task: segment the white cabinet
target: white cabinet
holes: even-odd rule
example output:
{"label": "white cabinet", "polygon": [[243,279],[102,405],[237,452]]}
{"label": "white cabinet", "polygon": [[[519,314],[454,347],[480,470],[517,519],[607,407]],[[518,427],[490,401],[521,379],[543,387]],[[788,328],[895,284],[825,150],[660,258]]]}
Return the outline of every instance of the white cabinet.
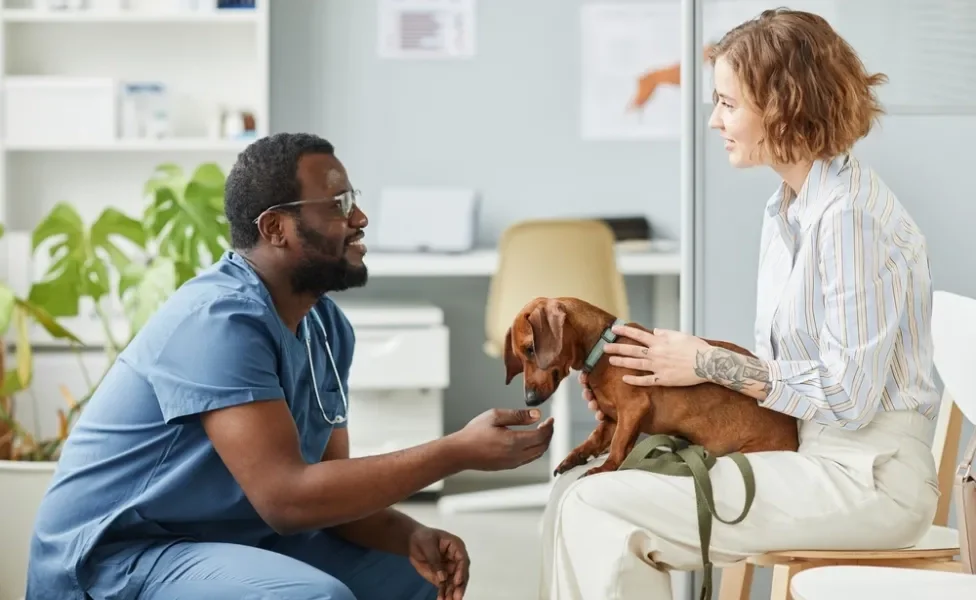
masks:
{"label": "white cabinet", "polygon": [[350,374],[350,387],[362,390],[379,390],[425,388],[445,388],[448,383],[448,329],[442,325],[430,325],[421,327],[369,327],[357,328],[355,357]]}
{"label": "white cabinet", "polygon": [[[356,348],[350,372],[349,422],[350,452],[353,458],[392,452],[432,441],[444,436],[443,415],[443,394],[449,383],[449,332],[443,321],[442,311],[435,306],[426,304],[364,302],[338,302],[356,331]],[[441,490],[444,482],[436,482],[425,491]]]}

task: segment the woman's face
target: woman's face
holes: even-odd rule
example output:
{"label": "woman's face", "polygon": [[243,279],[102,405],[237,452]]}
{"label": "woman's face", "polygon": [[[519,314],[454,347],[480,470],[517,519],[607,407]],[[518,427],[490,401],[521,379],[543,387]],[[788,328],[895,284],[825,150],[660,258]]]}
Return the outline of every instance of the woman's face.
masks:
{"label": "woman's face", "polygon": [[713,77],[716,96],[716,103],[709,121],[709,127],[718,130],[725,141],[725,148],[729,155],[729,160],[733,167],[742,168],[756,166],[765,164],[759,142],[762,136],[761,115],[747,103],[736,76],[724,57],[720,57],[716,60],[713,70]]}

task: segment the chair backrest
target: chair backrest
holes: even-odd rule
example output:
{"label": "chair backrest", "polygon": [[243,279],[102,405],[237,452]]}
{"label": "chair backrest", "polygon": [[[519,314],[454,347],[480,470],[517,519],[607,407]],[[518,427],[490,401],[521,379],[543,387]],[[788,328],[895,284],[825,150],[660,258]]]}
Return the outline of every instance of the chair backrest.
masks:
{"label": "chair backrest", "polygon": [[976,364],[976,299],[940,290],[934,292],[932,311],[932,334],[934,346],[934,363],[944,387],[943,398],[933,442],[933,453],[939,469],[939,487],[942,495],[934,524],[944,526],[948,524],[949,508],[953,496],[952,492],[959,459],[959,447],[964,419],[976,424],[976,386],[972,382],[971,372]]}
{"label": "chair backrest", "polygon": [[532,220],[515,224],[504,231],[499,241],[499,261],[497,270],[491,280],[486,313],[486,352],[494,356],[500,355],[506,332],[520,309],[533,298],[541,296],[567,296],[581,298],[625,320],[630,316],[624,281],[616,262],[615,238],[611,229],[603,221],[585,220]]}
{"label": "chair backrest", "polygon": [[935,291],[933,301],[932,331],[934,343],[934,361],[945,390],[970,422],[976,424],[976,387],[973,383],[973,371],[976,366],[976,299],[944,291]]}

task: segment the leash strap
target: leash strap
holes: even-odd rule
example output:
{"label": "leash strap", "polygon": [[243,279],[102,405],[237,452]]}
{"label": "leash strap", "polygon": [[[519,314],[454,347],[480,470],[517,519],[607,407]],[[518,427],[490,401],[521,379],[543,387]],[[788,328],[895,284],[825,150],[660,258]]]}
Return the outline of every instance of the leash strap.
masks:
{"label": "leash strap", "polygon": [[618,469],[637,469],[670,476],[692,476],[695,483],[698,522],[704,572],[700,600],[710,600],[712,593],[712,564],[709,558],[709,549],[713,518],[730,525],[740,523],[747,515],[755,497],[755,475],[746,457],[741,452],[728,455],[741,471],[745,485],[745,504],[741,514],[733,520],[728,521],[721,518],[716,511],[710,479],[708,471],[716,464],[716,457],[709,454],[702,446],[692,445],[683,438],[662,434],[650,436],[638,443]]}

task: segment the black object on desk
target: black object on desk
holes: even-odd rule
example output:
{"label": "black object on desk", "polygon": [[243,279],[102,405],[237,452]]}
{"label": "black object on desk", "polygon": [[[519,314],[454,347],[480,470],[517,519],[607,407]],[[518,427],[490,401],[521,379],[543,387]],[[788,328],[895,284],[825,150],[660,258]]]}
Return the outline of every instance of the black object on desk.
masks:
{"label": "black object on desk", "polygon": [[646,217],[640,216],[632,217],[610,217],[599,219],[609,225],[614,234],[617,241],[642,241],[651,239],[651,226]]}

